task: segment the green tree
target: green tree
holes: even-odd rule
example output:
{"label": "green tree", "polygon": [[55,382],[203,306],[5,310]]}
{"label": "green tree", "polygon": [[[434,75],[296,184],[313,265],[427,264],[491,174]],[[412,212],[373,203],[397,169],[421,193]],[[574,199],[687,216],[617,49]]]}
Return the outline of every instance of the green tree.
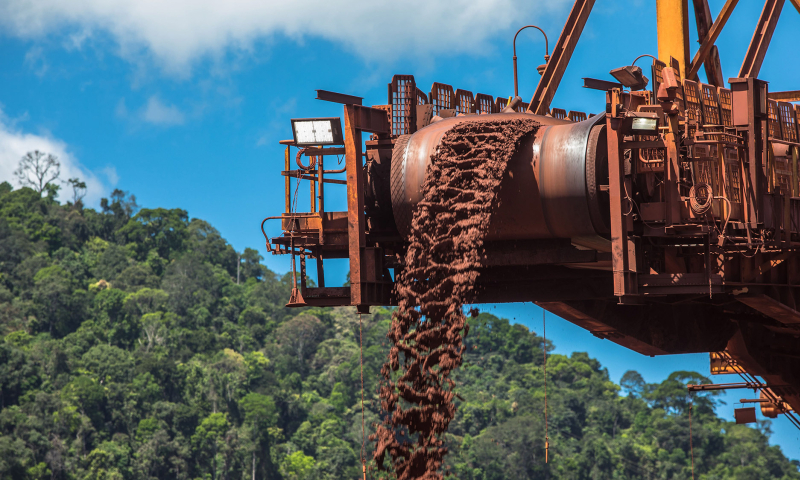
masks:
{"label": "green tree", "polygon": [[304,480],[311,479],[315,468],[316,463],[314,458],[306,455],[302,451],[297,451],[285,457],[285,458],[281,465],[281,473],[289,480]]}
{"label": "green tree", "polygon": [[24,155],[20,161],[18,167],[14,172],[21,186],[33,188],[37,193],[41,194],[49,184],[58,178],[60,174],[60,163],[57,156],[35,150]]}
{"label": "green tree", "polygon": [[201,463],[209,464],[209,470],[213,479],[219,478],[222,471],[221,469],[224,463],[221,453],[221,450],[226,446],[225,436],[229,428],[227,414],[219,412],[211,414],[202,421],[191,438],[192,444],[195,450],[199,454],[198,458]]}

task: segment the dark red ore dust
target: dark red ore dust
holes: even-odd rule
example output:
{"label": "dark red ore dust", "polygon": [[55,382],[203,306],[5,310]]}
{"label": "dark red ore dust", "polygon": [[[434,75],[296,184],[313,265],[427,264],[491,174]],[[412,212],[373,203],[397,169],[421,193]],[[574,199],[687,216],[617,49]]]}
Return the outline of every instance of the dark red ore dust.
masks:
{"label": "dark red ore dust", "polygon": [[[460,123],[445,134],[438,150],[431,158],[423,187],[423,200],[414,208],[409,247],[396,286],[398,304],[388,336],[393,345],[381,371],[383,378],[379,392],[385,419],[370,438],[377,443],[374,458],[379,468],[394,471],[398,480],[441,480],[444,476],[443,461],[447,451],[442,438],[456,412],[454,382],[449,375],[462,364],[463,340],[469,330],[462,307],[471,301],[491,213],[497,207],[497,195],[509,161],[525,137],[536,132],[540,124],[532,120],[515,119],[501,121]],[[387,453],[391,459],[391,468],[384,466]]]}

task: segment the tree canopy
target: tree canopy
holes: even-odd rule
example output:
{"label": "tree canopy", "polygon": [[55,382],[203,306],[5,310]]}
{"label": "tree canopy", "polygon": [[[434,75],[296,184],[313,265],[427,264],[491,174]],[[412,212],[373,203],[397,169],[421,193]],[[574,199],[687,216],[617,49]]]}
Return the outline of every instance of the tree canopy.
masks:
{"label": "tree canopy", "polygon": [[[139,208],[134,197],[120,190],[101,202],[101,211],[85,208],[76,196],[65,205],[28,187],[15,190],[3,182],[0,193],[0,479],[335,479],[360,477],[362,441],[359,344],[363,341],[366,433],[381,416],[376,393],[380,369],[389,347],[385,337],[392,312],[383,308],[363,317],[363,340],[359,338],[359,317],[352,308],[285,309],[292,277],[269,271],[254,248],[238,254],[211,225],[179,209]],[[662,382],[650,385],[632,370],[616,386],[600,363],[585,353],[548,356],[548,391],[550,463],[544,464],[542,349],[553,347],[534,332],[487,313],[471,318],[465,365],[455,375],[459,386],[458,414],[447,436],[449,468],[455,478],[472,480],[553,478],[576,479],[681,479],[692,478],[688,410],[691,406],[695,479],[800,479],[799,465],[768,444],[769,422],[763,421],[755,428],[733,424],[714,415],[714,397],[688,395],[684,384],[704,380],[696,372],[675,372]],[[366,443],[366,459],[374,446]]]}

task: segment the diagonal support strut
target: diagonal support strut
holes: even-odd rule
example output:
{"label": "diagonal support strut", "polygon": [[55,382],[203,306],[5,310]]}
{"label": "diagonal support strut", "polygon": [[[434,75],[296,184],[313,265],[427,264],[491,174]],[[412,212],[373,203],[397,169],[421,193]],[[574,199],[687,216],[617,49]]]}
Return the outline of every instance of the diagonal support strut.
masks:
{"label": "diagonal support strut", "polygon": [[746,54],[738,76],[740,78],[757,77],[761,67],[783,6],[786,0],[766,0],[765,4]]}
{"label": "diagonal support strut", "polygon": [[709,82],[717,86],[724,86],[718,51],[715,42],[739,0],[727,0],[713,24],[711,22],[708,0],[694,0],[695,13],[699,38],[703,39],[700,47],[690,65],[686,77],[690,79],[695,78],[702,63],[704,65]]}
{"label": "diagonal support strut", "polygon": [[570,60],[572,54],[595,2],[595,0],[576,0],[544,71],[528,108],[527,112],[542,115],[546,114]]}

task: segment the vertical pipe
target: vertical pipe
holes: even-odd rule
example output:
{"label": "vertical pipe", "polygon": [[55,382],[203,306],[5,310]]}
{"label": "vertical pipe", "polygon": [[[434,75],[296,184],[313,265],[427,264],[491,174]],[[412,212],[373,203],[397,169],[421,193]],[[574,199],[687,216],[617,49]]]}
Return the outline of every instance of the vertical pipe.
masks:
{"label": "vertical pipe", "polygon": [[[318,169],[317,176],[318,174],[317,182],[319,186],[319,191],[318,195],[319,207],[318,211],[320,219],[319,240],[320,245],[324,244],[324,175],[323,154],[318,157]],[[317,261],[321,262],[321,258]]]}
{"label": "vertical pipe", "polygon": [[794,198],[800,196],[800,193],[798,193],[798,147],[794,146],[791,150],[792,160],[792,181],[791,194]]}
{"label": "vertical pipe", "polygon": [[310,213],[316,213],[316,200],[317,202],[316,184],[317,182],[315,180],[311,179],[309,183],[310,187]]}
{"label": "vertical pipe", "polygon": [[663,62],[670,66],[670,57],[674,57],[680,65],[680,77],[684,79],[686,72],[686,66],[689,59],[688,0],[656,0],[657,18],[658,58]]}
{"label": "vertical pipe", "polygon": [[[726,162],[724,154],[724,149],[721,143],[716,146],[717,154],[717,159],[719,166],[719,185],[717,186],[717,190],[722,198],[729,198],[729,193],[727,190],[727,175]],[[728,218],[733,213],[728,210],[730,210],[729,203],[724,201],[719,203],[723,218]]]}
{"label": "vertical pipe", "polygon": [[319,191],[318,195],[319,207],[318,211],[320,219],[319,238],[319,246],[317,252],[316,262],[317,272],[318,287],[325,288],[323,257],[324,231],[324,221],[325,217],[324,212],[324,166],[323,162],[324,156],[320,155],[318,158],[318,179]]}
{"label": "vertical pipe", "polygon": [[[285,176],[285,212],[288,213],[291,211],[291,200],[290,196],[291,188],[291,180],[289,176]],[[285,171],[290,171],[290,146],[287,144],[285,152]]]}
{"label": "vertical pipe", "polygon": [[318,287],[323,288],[325,287],[324,273],[323,256],[321,247],[319,247],[317,251],[316,263],[317,273],[317,277]]}

